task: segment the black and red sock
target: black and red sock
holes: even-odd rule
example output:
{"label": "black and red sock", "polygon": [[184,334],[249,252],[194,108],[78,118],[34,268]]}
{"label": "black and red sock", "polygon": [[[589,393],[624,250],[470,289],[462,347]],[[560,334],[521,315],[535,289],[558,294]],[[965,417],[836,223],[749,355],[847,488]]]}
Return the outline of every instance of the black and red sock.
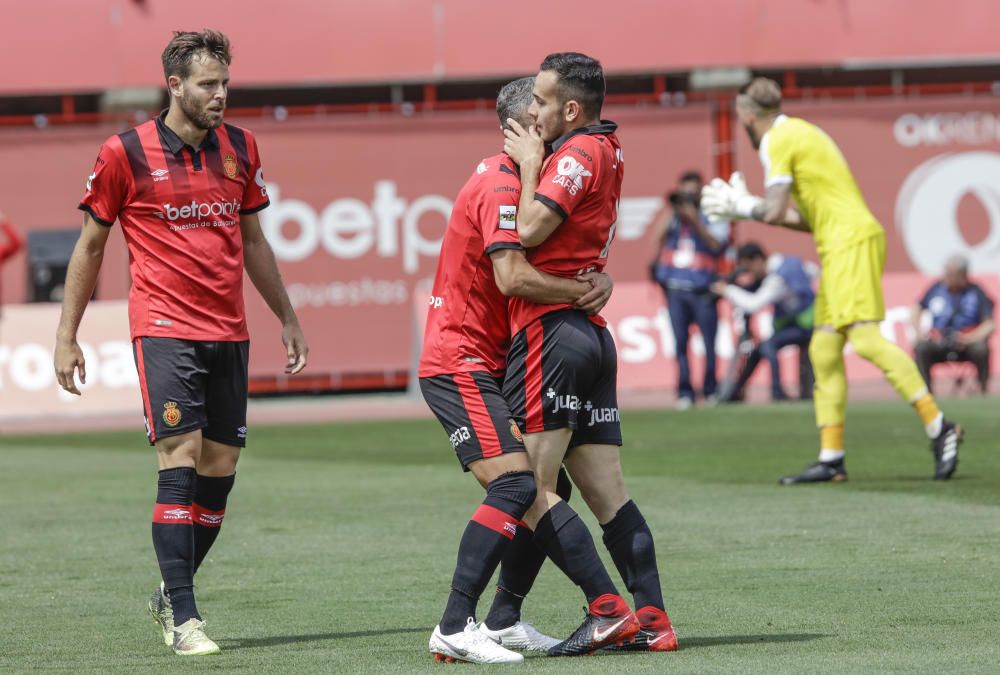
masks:
{"label": "black and red sock", "polygon": [[196,488],[197,475],[194,468],[180,467],[160,471],[158,477],[158,487],[152,525],[152,539],[165,588],[170,601],[176,627],[192,618],[200,618],[195,601],[193,584],[194,566],[194,535],[192,521],[192,503]]}
{"label": "black and red sock", "polygon": [[546,554],[566,575],[569,579],[583,590],[589,604],[604,594],[619,595],[599,556],[589,531],[586,526],[571,507],[563,501],[559,501],[541,518],[535,531],[535,541],[544,550]]}
{"label": "black and red sock", "polygon": [[644,518],[634,502],[630,500],[620,509],[612,520],[601,526],[604,531],[603,540],[628,590],[633,596],[636,608],[653,607],[663,610],[664,606],[653,539],[651,532]]}
{"label": "black and red sock", "polygon": [[194,552],[194,570],[197,571],[217,538],[223,523],[228,496],[234,484],[235,474],[229,476],[213,477],[198,475],[192,510],[192,517],[195,547]]}
{"label": "black and red sock", "polygon": [[[490,610],[485,620],[486,625],[491,629],[496,630],[510,627],[520,620],[523,601],[532,588],[546,557],[545,553],[535,544],[533,531],[521,522],[500,564],[500,572],[497,587]],[[567,503],[572,495],[572,484],[564,468],[560,468],[555,492]]]}
{"label": "black and red sock", "polygon": [[473,515],[464,532],[459,547],[458,558],[448,601],[439,627],[443,634],[453,634],[463,630],[469,617],[474,617],[478,600],[493,574],[517,530],[518,523],[535,499],[536,489],[533,473],[528,471],[503,474],[488,484],[486,498]]}

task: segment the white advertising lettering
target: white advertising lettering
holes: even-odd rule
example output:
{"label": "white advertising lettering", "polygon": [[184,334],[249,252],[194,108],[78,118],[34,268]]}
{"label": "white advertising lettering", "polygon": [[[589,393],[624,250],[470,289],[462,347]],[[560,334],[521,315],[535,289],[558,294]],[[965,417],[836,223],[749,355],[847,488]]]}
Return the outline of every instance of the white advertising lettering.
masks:
{"label": "white advertising lettering", "polygon": [[[51,346],[27,342],[12,348],[6,345],[0,346],[0,390],[9,388],[29,392],[35,392],[58,386],[52,366],[53,354]],[[84,390],[99,386],[116,389],[137,387],[138,379],[134,364],[131,345],[128,341],[109,341],[94,345],[84,342],[79,343],[87,365],[87,383],[79,383],[79,389]],[[60,398],[69,401],[78,398],[59,389]]]}
{"label": "white advertising lettering", "polygon": [[922,115],[913,113],[905,114],[896,119],[893,128],[893,135],[899,145],[909,148],[921,146],[940,146],[949,144],[968,145],[982,145],[1000,142],[1000,115],[984,112],[967,112],[963,113],[943,113]]}
{"label": "white advertising lettering", "polygon": [[374,196],[370,205],[354,198],[343,198],[332,201],[320,212],[308,203],[295,199],[282,199],[280,186],[272,183],[267,186],[272,206],[261,212],[261,226],[278,260],[293,262],[304,260],[322,250],[335,258],[350,259],[360,258],[373,252],[380,257],[390,258],[401,257],[404,272],[411,274],[419,272],[421,258],[437,258],[445,228],[453,203],[441,195],[424,195],[410,202],[398,196],[396,182],[379,180],[374,187]]}

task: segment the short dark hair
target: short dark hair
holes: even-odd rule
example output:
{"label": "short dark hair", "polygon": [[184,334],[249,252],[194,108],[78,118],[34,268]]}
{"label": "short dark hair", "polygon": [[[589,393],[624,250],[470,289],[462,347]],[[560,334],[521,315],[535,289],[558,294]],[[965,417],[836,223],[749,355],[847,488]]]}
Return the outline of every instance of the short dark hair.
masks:
{"label": "short dark hair", "polygon": [[586,116],[599,117],[602,109],[606,88],[603,69],[599,61],[583,54],[574,52],[550,53],[540,65],[540,71],[555,71],[559,79],[559,89],[563,104],[571,99],[579,102]]}
{"label": "short dark hair", "polygon": [[169,76],[177,76],[183,79],[189,75],[192,61],[200,55],[206,55],[219,61],[228,66],[231,62],[230,40],[222,33],[211,29],[204,29],[200,32],[174,31],[173,37],[162,53],[161,58],[165,78],[169,80]]}
{"label": "short dark hair", "polygon": [[503,86],[497,96],[496,111],[502,128],[508,129],[507,120],[512,119],[519,121],[526,116],[528,108],[531,104],[534,79],[533,75],[514,80]]}
{"label": "short dark hair", "polygon": [[695,181],[699,183],[703,183],[704,182],[702,174],[696,170],[688,170],[683,173],[680,177],[679,182],[682,183],[691,181]]}
{"label": "short dark hair", "polygon": [[737,255],[737,260],[739,261],[743,260],[766,259],[766,255],[762,247],[755,242],[748,242],[738,248]]}

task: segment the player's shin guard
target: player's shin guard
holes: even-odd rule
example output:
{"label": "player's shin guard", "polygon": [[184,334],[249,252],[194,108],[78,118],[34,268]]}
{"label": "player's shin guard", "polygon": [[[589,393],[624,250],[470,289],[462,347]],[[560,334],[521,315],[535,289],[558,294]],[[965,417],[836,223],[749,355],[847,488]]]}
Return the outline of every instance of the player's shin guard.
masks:
{"label": "player's shin guard", "polygon": [[440,623],[440,630],[446,636],[463,630],[469,617],[474,617],[477,602],[516,533],[518,523],[535,500],[536,488],[533,472],[528,471],[507,473],[488,483],[486,498],[474,514],[466,528],[459,546],[458,559],[452,582],[452,588],[444,614]]}
{"label": "player's shin guard", "polygon": [[933,397],[929,392],[916,364],[900,347],[884,337],[876,324],[864,324],[852,328],[848,333],[848,338],[858,355],[871,362],[879,368],[900,397],[915,407],[932,439],[937,435],[931,429],[940,430],[940,424],[943,417]]}
{"label": "player's shin guard", "polygon": [[[488,628],[497,630],[513,626],[521,617],[521,607],[524,599],[532,587],[545,560],[545,553],[535,544],[533,532],[523,523],[518,526],[516,534],[506,551],[500,565],[500,572],[495,597],[485,621]],[[560,468],[555,492],[565,501],[569,501],[572,492],[572,484],[564,468]]]}
{"label": "player's shin guard", "polygon": [[644,518],[632,500],[621,507],[613,519],[602,526],[604,532],[603,540],[628,590],[633,595],[636,608],[654,607],[663,611],[664,607],[652,534]]}
{"label": "player's shin guard", "polygon": [[193,528],[195,545],[194,560],[194,570],[197,571],[218,536],[223,522],[228,496],[234,484],[235,474],[221,477],[198,476],[192,511]]}
{"label": "player's shin guard", "polygon": [[817,329],[813,334],[809,348],[809,356],[813,366],[815,376],[814,399],[817,426],[821,428],[830,426],[844,425],[847,400],[847,385],[843,354],[846,339],[844,335],[838,332],[831,332]]}
{"label": "player's shin guard", "polygon": [[158,477],[158,488],[152,526],[152,539],[165,589],[171,604],[175,626],[180,626],[192,618],[200,618],[196,606],[193,587],[194,563],[194,537],[191,512],[197,477],[195,469],[184,467],[160,470]]}
{"label": "player's shin guard", "polygon": [[599,556],[589,531],[583,522],[568,504],[560,500],[540,519],[535,532],[535,540],[548,556],[585,594],[589,604],[604,594],[619,595]]}

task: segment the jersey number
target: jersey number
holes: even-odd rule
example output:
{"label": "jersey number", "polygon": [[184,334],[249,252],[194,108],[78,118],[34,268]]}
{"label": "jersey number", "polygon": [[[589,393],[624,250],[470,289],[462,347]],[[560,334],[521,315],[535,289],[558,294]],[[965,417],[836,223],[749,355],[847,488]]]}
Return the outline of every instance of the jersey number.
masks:
{"label": "jersey number", "polygon": [[599,255],[600,260],[601,259],[607,258],[609,253],[610,247],[613,241],[616,232],[618,216],[620,212],[619,208],[620,204],[616,204],[615,215],[615,219],[609,230],[608,238]]}

